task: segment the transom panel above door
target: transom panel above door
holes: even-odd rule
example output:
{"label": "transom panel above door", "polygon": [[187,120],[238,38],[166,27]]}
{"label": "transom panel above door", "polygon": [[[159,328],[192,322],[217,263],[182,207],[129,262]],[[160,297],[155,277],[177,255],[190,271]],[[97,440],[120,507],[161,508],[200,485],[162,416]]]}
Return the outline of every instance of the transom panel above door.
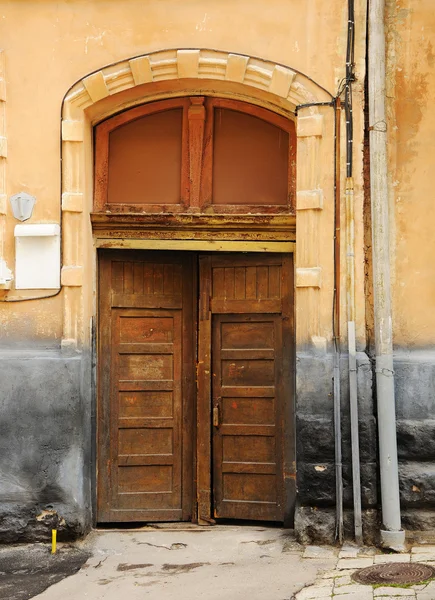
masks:
{"label": "transom panel above door", "polygon": [[94,212],[124,213],[128,212],[168,214],[190,213],[207,214],[294,214],[295,164],[295,126],[292,120],[262,108],[234,100],[195,96],[188,98],[176,98],[146,104],[121,113],[97,125],[95,144],[96,148]]}

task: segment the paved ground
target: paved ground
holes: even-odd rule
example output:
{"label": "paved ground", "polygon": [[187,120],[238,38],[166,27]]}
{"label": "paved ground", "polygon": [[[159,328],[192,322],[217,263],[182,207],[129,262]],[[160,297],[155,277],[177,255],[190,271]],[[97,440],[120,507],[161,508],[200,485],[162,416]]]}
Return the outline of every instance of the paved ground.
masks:
{"label": "paved ground", "polygon": [[351,545],[340,548],[328,547],[300,546],[288,530],[251,526],[220,526],[207,528],[185,527],[147,528],[131,531],[95,531],[83,541],[74,545],[60,545],[57,555],[50,556],[48,546],[39,545],[0,548],[0,600],[9,600],[90,600],[137,600],[147,598],[154,600],[191,600],[197,598],[211,600],[345,600],[380,600],[406,598],[418,600],[435,600],[435,580],[423,585],[396,587],[373,587],[354,583],[350,577],[355,570],[384,562],[425,562],[435,567],[435,546],[423,545],[413,547],[407,555],[384,554],[373,548],[357,548]]}
{"label": "paved ground", "polygon": [[62,552],[54,557],[50,555],[50,550],[46,544],[34,544],[30,545],[5,546],[0,547],[0,600],[27,600],[39,594],[51,585],[78,571],[91,555],[87,549],[76,547],[76,545],[63,545]]}
{"label": "paved ground", "polygon": [[360,585],[352,581],[351,576],[356,570],[382,563],[407,563],[411,562],[426,563],[435,567],[435,546],[424,545],[411,547],[409,554],[384,554],[372,548],[364,548],[360,549],[350,546],[344,547],[337,552],[334,548],[325,548],[307,547],[302,556],[304,561],[309,561],[311,555],[318,559],[319,553],[324,554],[330,552],[337,555],[335,567],[327,572],[319,572],[314,584],[306,587],[295,595],[295,600],[323,600],[327,599],[342,600],[381,600],[406,598],[420,600],[435,600],[435,580],[422,585],[405,586],[401,587]]}
{"label": "paved ground", "polygon": [[321,557],[306,561],[302,557],[303,548],[296,543],[292,534],[287,530],[259,527],[220,526],[207,528],[194,528],[186,530],[152,530],[128,532],[94,532],[86,539],[85,546],[91,549],[93,555],[78,573],[52,586],[35,598],[39,600],[136,600],[148,598],[154,600],[190,600],[198,598],[212,600],[290,600],[297,591],[314,582],[319,571],[333,568],[335,561],[334,557]]}

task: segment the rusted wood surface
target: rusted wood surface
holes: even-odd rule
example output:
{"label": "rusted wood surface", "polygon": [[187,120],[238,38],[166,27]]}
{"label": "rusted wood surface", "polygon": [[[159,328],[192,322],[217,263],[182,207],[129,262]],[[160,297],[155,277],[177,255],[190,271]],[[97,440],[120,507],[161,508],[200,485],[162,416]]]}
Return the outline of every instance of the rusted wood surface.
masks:
{"label": "rusted wood surface", "polygon": [[[99,265],[99,284],[98,509],[98,521],[161,521],[197,519],[200,523],[211,523],[214,517],[291,522],[295,493],[293,399],[294,339],[292,255],[266,254],[240,254],[101,251]],[[197,360],[197,378],[193,371]]]}
{"label": "rusted wood surface", "polygon": [[294,474],[294,434],[292,424],[293,396],[291,373],[293,368],[291,347],[293,335],[289,309],[292,303],[288,258],[281,256],[236,256],[213,256],[211,266],[212,357],[213,455],[213,493],[215,518],[284,521],[292,514],[295,490],[285,484],[290,475]]}
{"label": "rusted wood surface", "polygon": [[190,206],[199,208],[200,202],[200,195],[201,179],[203,156],[204,134],[205,114],[204,101],[204,97],[190,97],[191,105],[188,110],[189,132],[189,139],[190,189]]}
{"label": "rusted wood surface", "polygon": [[197,505],[199,522],[209,522],[211,518],[211,437],[210,427],[211,419],[211,319],[210,306],[211,284],[211,255],[204,255],[199,257],[199,296],[198,349],[197,386]]}
{"label": "rusted wood surface", "polygon": [[100,258],[99,383],[100,391],[98,403],[98,521],[190,520],[192,512],[192,410],[188,403],[192,399],[193,351],[192,269],[188,257],[145,253],[112,253],[102,253]]}
{"label": "rusted wood surface", "polygon": [[294,215],[205,215],[181,214],[161,215],[124,213],[120,214],[108,213],[91,213],[90,217],[94,231],[98,238],[131,239],[181,240],[202,240],[217,241],[221,240],[248,241],[289,241],[294,242],[296,238],[296,221]]}

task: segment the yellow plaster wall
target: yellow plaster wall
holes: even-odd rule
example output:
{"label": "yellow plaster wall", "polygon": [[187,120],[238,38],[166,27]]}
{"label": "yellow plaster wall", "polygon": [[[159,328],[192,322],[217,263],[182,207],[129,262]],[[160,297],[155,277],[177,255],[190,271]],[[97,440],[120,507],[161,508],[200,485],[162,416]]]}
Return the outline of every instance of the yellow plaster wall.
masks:
{"label": "yellow plaster wall", "polygon": [[388,130],[389,140],[389,170],[392,214],[393,316],[395,346],[412,349],[433,346],[435,341],[435,237],[434,233],[435,223],[434,197],[435,115],[432,102],[435,97],[435,13],[433,0],[399,0],[388,4],[388,54],[389,58],[387,88],[389,116]]}
{"label": "yellow plaster wall", "polygon": [[[211,48],[261,57],[301,71],[333,93],[344,72],[346,42],[347,6],[342,0],[305,0],[271,0],[267,2],[247,0],[191,0],[181,3],[174,0],[69,0],[4,0],[0,4],[0,40],[6,56],[8,157],[7,164],[7,196],[23,190],[36,195],[37,202],[31,222],[51,221],[58,222],[60,217],[60,116],[62,99],[69,88],[88,73],[120,60],[166,48]],[[0,306],[9,321],[8,333],[11,338],[35,337],[60,338],[62,333],[62,294],[53,300]],[[362,225],[356,229],[357,249],[357,322],[360,345],[364,345],[362,194],[361,184],[362,153],[355,152],[356,215]],[[362,131],[361,109],[363,97],[362,77],[364,73],[366,0],[356,0],[357,26],[356,56],[358,81],[355,87],[355,148],[361,147]],[[5,253],[9,266],[13,267],[13,228],[16,223],[9,214],[6,223]],[[331,182],[332,156],[324,160],[326,181]],[[324,201],[332,208],[333,198],[330,189]],[[329,315],[331,308],[325,303],[320,310]],[[324,273],[324,282],[331,282],[331,273]],[[28,325],[23,328],[23,315]]]}

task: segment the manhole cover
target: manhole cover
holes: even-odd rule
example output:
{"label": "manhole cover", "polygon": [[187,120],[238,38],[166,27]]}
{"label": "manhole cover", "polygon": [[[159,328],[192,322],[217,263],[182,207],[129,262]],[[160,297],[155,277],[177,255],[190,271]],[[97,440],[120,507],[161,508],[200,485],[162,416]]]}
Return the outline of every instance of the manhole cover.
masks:
{"label": "manhole cover", "polygon": [[362,584],[416,584],[431,578],[435,576],[435,569],[428,565],[419,563],[387,563],[372,566],[359,570],[352,575],[353,580]]}

